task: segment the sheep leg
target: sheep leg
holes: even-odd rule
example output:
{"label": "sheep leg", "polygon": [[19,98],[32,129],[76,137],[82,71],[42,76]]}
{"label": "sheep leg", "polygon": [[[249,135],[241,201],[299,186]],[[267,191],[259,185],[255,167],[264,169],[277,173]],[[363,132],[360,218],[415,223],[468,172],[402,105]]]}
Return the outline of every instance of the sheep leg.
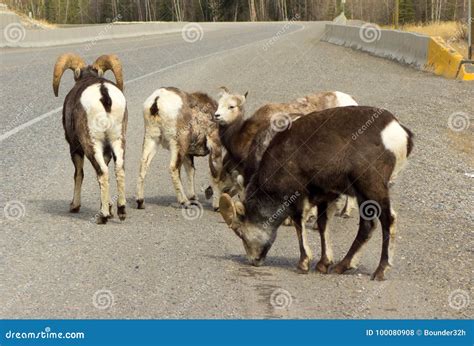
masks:
{"label": "sheep leg", "polygon": [[308,202],[304,203],[303,212],[301,216],[293,219],[297,233],[299,243],[300,253],[300,259],[297,268],[300,273],[307,273],[310,267],[310,263],[312,259],[312,252],[308,243],[307,237],[306,226],[306,222],[312,206]]}
{"label": "sheep leg", "polygon": [[317,217],[317,223],[320,236],[321,246],[321,257],[315,268],[318,272],[326,274],[328,273],[329,267],[333,262],[333,256],[331,244],[330,239],[330,233],[328,225],[331,221],[336,212],[337,206],[336,201],[328,202],[318,204],[317,209],[318,214]]}
{"label": "sheep leg", "polygon": [[89,157],[90,160],[96,170],[98,182],[99,182],[101,198],[101,207],[99,215],[97,217],[96,222],[99,224],[105,224],[110,216],[110,210],[109,203],[110,199],[109,194],[109,176],[108,167],[105,161],[104,156],[104,147],[102,142],[98,141],[93,145],[93,156]]}
{"label": "sheep leg", "polygon": [[[104,160],[108,168],[110,162],[112,158],[112,153],[109,147],[105,150],[104,151]],[[109,217],[107,218],[113,218],[113,205],[114,203],[112,199],[110,199],[109,204]]]}
{"label": "sheep leg", "polygon": [[144,209],[144,183],[148,168],[152,160],[156,153],[157,145],[157,141],[150,137],[145,136],[142,151],[142,155],[140,167],[139,175],[137,183],[137,193],[136,200],[138,209]]}
{"label": "sheep leg", "polygon": [[119,218],[122,222],[126,217],[126,208],[125,185],[124,155],[125,141],[124,137],[112,142],[112,149],[114,154],[115,168],[115,172],[118,194],[117,207],[117,211]]}
{"label": "sheep leg", "polygon": [[197,200],[197,196],[195,192],[195,184],[194,180],[195,176],[194,157],[187,154],[184,158],[183,162],[184,168],[186,172],[187,178],[187,188],[190,201],[191,200]]}
{"label": "sheep leg", "polygon": [[342,274],[349,269],[356,267],[362,247],[367,243],[376,227],[376,222],[373,220],[366,220],[361,217],[359,223],[359,229],[355,239],[352,244],[347,254],[331,271],[338,274]]}
{"label": "sheep leg", "polygon": [[74,180],[74,193],[72,202],[70,204],[70,209],[69,209],[71,213],[76,213],[80,211],[81,203],[81,190],[84,174],[83,168],[84,164],[84,153],[81,151],[76,151],[71,153],[71,158],[73,162],[75,167]]}
{"label": "sheep leg", "polygon": [[208,137],[209,147],[210,151],[209,158],[209,164],[211,179],[211,185],[213,192],[213,196],[212,205],[215,212],[219,209],[219,201],[222,193],[220,183],[219,185],[220,180],[223,170],[223,157],[222,152],[221,145],[215,141],[212,137]]}
{"label": "sheep leg", "polygon": [[375,272],[372,274],[371,279],[374,280],[381,281],[385,280],[385,273],[388,268],[392,266],[393,248],[394,243],[395,239],[396,229],[396,216],[395,212],[391,210],[389,200],[383,207],[379,217],[382,227],[382,236],[383,236],[381,257],[380,262]]}
{"label": "sheep leg", "polygon": [[350,218],[352,210],[355,209],[356,205],[356,201],[355,198],[344,194],[345,202],[344,206],[340,213],[340,216],[344,218]]}
{"label": "sheep leg", "polygon": [[178,149],[177,143],[170,143],[171,160],[170,161],[169,169],[172,180],[173,186],[174,186],[178,201],[182,205],[187,206],[189,205],[189,201],[184,192],[181,180],[180,174],[180,170],[183,160],[183,158]]}

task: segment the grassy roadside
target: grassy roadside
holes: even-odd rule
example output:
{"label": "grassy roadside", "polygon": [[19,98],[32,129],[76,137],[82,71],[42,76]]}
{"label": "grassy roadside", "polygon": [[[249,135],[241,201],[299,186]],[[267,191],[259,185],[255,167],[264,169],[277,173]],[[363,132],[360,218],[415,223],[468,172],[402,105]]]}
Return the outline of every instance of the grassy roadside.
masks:
{"label": "grassy roadside", "polygon": [[[448,22],[421,24],[411,24],[400,27],[400,30],[422,34],[430,36],[439,36],[445,40],[452,48],[456,50],[466,58],[467,58],[468,47],[467,40],[468,30],[467,25],[459,22],[449,21]],[[394,29],[394,26],[387,26],[386,28]]]}

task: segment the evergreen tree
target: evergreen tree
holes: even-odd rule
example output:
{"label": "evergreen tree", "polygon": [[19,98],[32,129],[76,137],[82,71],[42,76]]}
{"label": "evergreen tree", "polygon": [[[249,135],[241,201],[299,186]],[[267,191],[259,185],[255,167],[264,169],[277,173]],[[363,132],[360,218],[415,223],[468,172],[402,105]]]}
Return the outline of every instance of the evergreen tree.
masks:
{"label": "evergreen tree", "polygon": [[400,4],[399,21],[402,24],[411,23],[415,21],[415,10],[413,0],[400,0]]}

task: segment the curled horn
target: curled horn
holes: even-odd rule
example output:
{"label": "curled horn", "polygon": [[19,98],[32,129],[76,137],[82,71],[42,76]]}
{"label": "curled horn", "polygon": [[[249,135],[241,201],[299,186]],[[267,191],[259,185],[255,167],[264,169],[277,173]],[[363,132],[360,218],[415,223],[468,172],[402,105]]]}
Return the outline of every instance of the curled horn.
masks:
{"label": "curled horn", "polygon": [[229,89],[227,87],[223,86],[222,86],[220,87],[218,88],[222,90],[226,93],[230,93]]}
{"label": "curled horn", "polygon": [[123,91],[123,80],[122,67],[121,63],[119,59],[116,55],[102,55],[96,60],[92,66],[94,68],[99,72],[99,76],[103,76],[107,70],[112,70],[116,80],[117,87]]}
{"label": "curled horn", "polygon": [[74,71],[75,77],[76,79],[78,75],[79,77],[80,69],[86,66],[84,60],[79,56],[75,54],[71,53],[65,53],[58,57],[54,68],[53,83],[53,88],[55,96],[57,97],[61,78],[63,74],[66,69],[70,69]]}

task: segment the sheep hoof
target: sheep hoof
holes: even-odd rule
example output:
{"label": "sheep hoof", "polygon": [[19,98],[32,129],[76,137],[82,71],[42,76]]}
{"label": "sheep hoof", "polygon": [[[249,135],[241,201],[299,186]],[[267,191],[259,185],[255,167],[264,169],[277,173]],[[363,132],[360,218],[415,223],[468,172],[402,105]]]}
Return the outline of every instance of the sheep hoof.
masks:
{"label": "sheep hoof", "polygon": [[310,266],[310,259],[304,259],[299,262],[297,268],[297,272],[301,274],[306,274],[309,272]]}
{"label": "sheep hoof", "polygon": [[105,216],[101,214],[99,214],[96,218],[96,224],[103,225],[101,224],[106,224],[109,218],[109,216]]}
{"label": "sheep hoof", "polygon": [[78,213],[80,210],[81,205],[75,206],[74,207],[71,203],[69,211],[71,213]]}
{"label": "sheep hoof", "polygon": [[383,268],[377,268],[377,269],[371,276],[371,280],[380,281],[385,281],[385,269]]}
{"label": "sheep hoof", "polygon": [[342,261],[338,263],[338,264],[331,268],[329,270],[330,273],[342,274],[348,270],[350,268]]}
{"label": "sheep hoof", "polygon": [[198,197],[196,195],[192,195],[194,196],[189,197],[189,200],[191,201],[191,205],[193,201],[198,201]]}
{"label": "sheep hoof", "polygon": [[214,212],[218,212],[219,211],[219,207],[213,207]]}
{"label": "sheep hoof", "polygon": [[118,216],[120,220],[120,221],[124,221],[126,218],[126,207],[125,205],[123,206],[118,206],[117,211]]}
{"label": "sheep hoof", "polygon": [[329,262],[319,261],[316,265],[315,270],[320,273],[324,274],[328,274],[329,272],[329,268],[332,263],[333,262]]}
{"label": "sheep hoof", "polygon": [[137,204],[137,209],[145,209],[144,203],[144,199],[138,199],[136,200]]}

